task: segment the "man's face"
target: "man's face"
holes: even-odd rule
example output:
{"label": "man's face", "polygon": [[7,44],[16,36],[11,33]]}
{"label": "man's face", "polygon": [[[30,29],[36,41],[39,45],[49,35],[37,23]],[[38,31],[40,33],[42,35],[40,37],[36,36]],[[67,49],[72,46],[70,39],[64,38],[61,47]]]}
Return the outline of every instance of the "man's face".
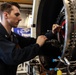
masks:
{"label": "man's face", "polygon": [[8,14],[8,16],[7,20],[8,24],[12,27],[17,27],[20,21],[21,21],[20,12],[20,11],[17,7],[13,6],[12,7],[13,10],[9,13],[11,14]]}

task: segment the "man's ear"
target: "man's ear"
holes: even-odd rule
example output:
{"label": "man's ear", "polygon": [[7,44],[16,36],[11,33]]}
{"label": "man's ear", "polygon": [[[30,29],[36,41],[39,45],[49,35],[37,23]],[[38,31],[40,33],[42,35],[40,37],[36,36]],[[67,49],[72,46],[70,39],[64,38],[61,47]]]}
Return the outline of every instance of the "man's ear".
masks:
{"label": "man's ear", "polygon": [[7,12],[3,12],[5,18],[8,18],[8,13]]}

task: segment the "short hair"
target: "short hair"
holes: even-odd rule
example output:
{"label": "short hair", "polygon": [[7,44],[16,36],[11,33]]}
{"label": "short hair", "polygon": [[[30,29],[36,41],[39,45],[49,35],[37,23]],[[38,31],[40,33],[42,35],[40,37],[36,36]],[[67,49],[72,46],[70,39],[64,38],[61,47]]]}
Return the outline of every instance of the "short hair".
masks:
{"label": "short hair", "polygon": [[12,8],[12,6],[16,6],[19,10],[20,8],[20,7],[18,3],[16,2],[5,2],[1,4],[0,7],[0,11],[1,13],[5,11],[9,13],[11,12]]}

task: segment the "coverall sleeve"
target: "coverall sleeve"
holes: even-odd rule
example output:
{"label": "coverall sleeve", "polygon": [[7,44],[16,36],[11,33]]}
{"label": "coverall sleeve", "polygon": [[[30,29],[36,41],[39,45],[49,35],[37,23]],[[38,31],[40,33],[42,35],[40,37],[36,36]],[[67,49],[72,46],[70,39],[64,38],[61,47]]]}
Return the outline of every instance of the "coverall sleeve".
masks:
{"label": "coverall sleeve", "polygon": [[0,38],[0,60],[1,58],[3,62],[7,64],[11,64],[9,65],[13,64],[11,65],[17,65],[25,61],[27,61],[33,58],[37,55],[38,55],[40,48],[38,44],[33,44],[23,48],[16,48],[16,44],[13,43],[7,40],[2,38],[1,40]]}
{"label": "coverall sleeve", "polygon": [[[38,55],[40,51],[40,49],[39,45],[35,43],[36,41],[36,39],[30,38],[27,39],[26,37],[26,39],[21,37],[18,37],[20,47],[18,48],[16,48],[16,44],[7,40],[3,38],[0,38],[0,60],[1,58],[3,62],[7,64],[13,65],[17,65],[23,62],[28,61]],[[51,37],[51,40],[53,36],[51,32],[47,33],[46,32],[45,36],[50,39]]]}
{"label": "coverall sleeve", "polygon": [[57,35],[52,33],[51,29],[50,31],[48,31],[45,35],[49,40],[53,39],[57,39]]}

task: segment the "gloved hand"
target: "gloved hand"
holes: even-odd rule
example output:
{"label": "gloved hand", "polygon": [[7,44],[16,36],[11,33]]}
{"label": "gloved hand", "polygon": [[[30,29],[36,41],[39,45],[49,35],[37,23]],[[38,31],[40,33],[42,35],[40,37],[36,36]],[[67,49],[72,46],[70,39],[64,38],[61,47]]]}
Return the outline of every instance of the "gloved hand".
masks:
{"label": "gloved hand", "polygon": [[44,44],[47,39],[48,38],[44,35],[40,35],[40,37],[39,35],[36,41],[37,45],[38,43],[40,47]]}
{"label": "gloved hand", "polygon": [[60,31],[62,27],[61,26],[57,24],[53,24],[52,29],[52,33],[56,34],[54,33],[59,32],[60,32]]}

